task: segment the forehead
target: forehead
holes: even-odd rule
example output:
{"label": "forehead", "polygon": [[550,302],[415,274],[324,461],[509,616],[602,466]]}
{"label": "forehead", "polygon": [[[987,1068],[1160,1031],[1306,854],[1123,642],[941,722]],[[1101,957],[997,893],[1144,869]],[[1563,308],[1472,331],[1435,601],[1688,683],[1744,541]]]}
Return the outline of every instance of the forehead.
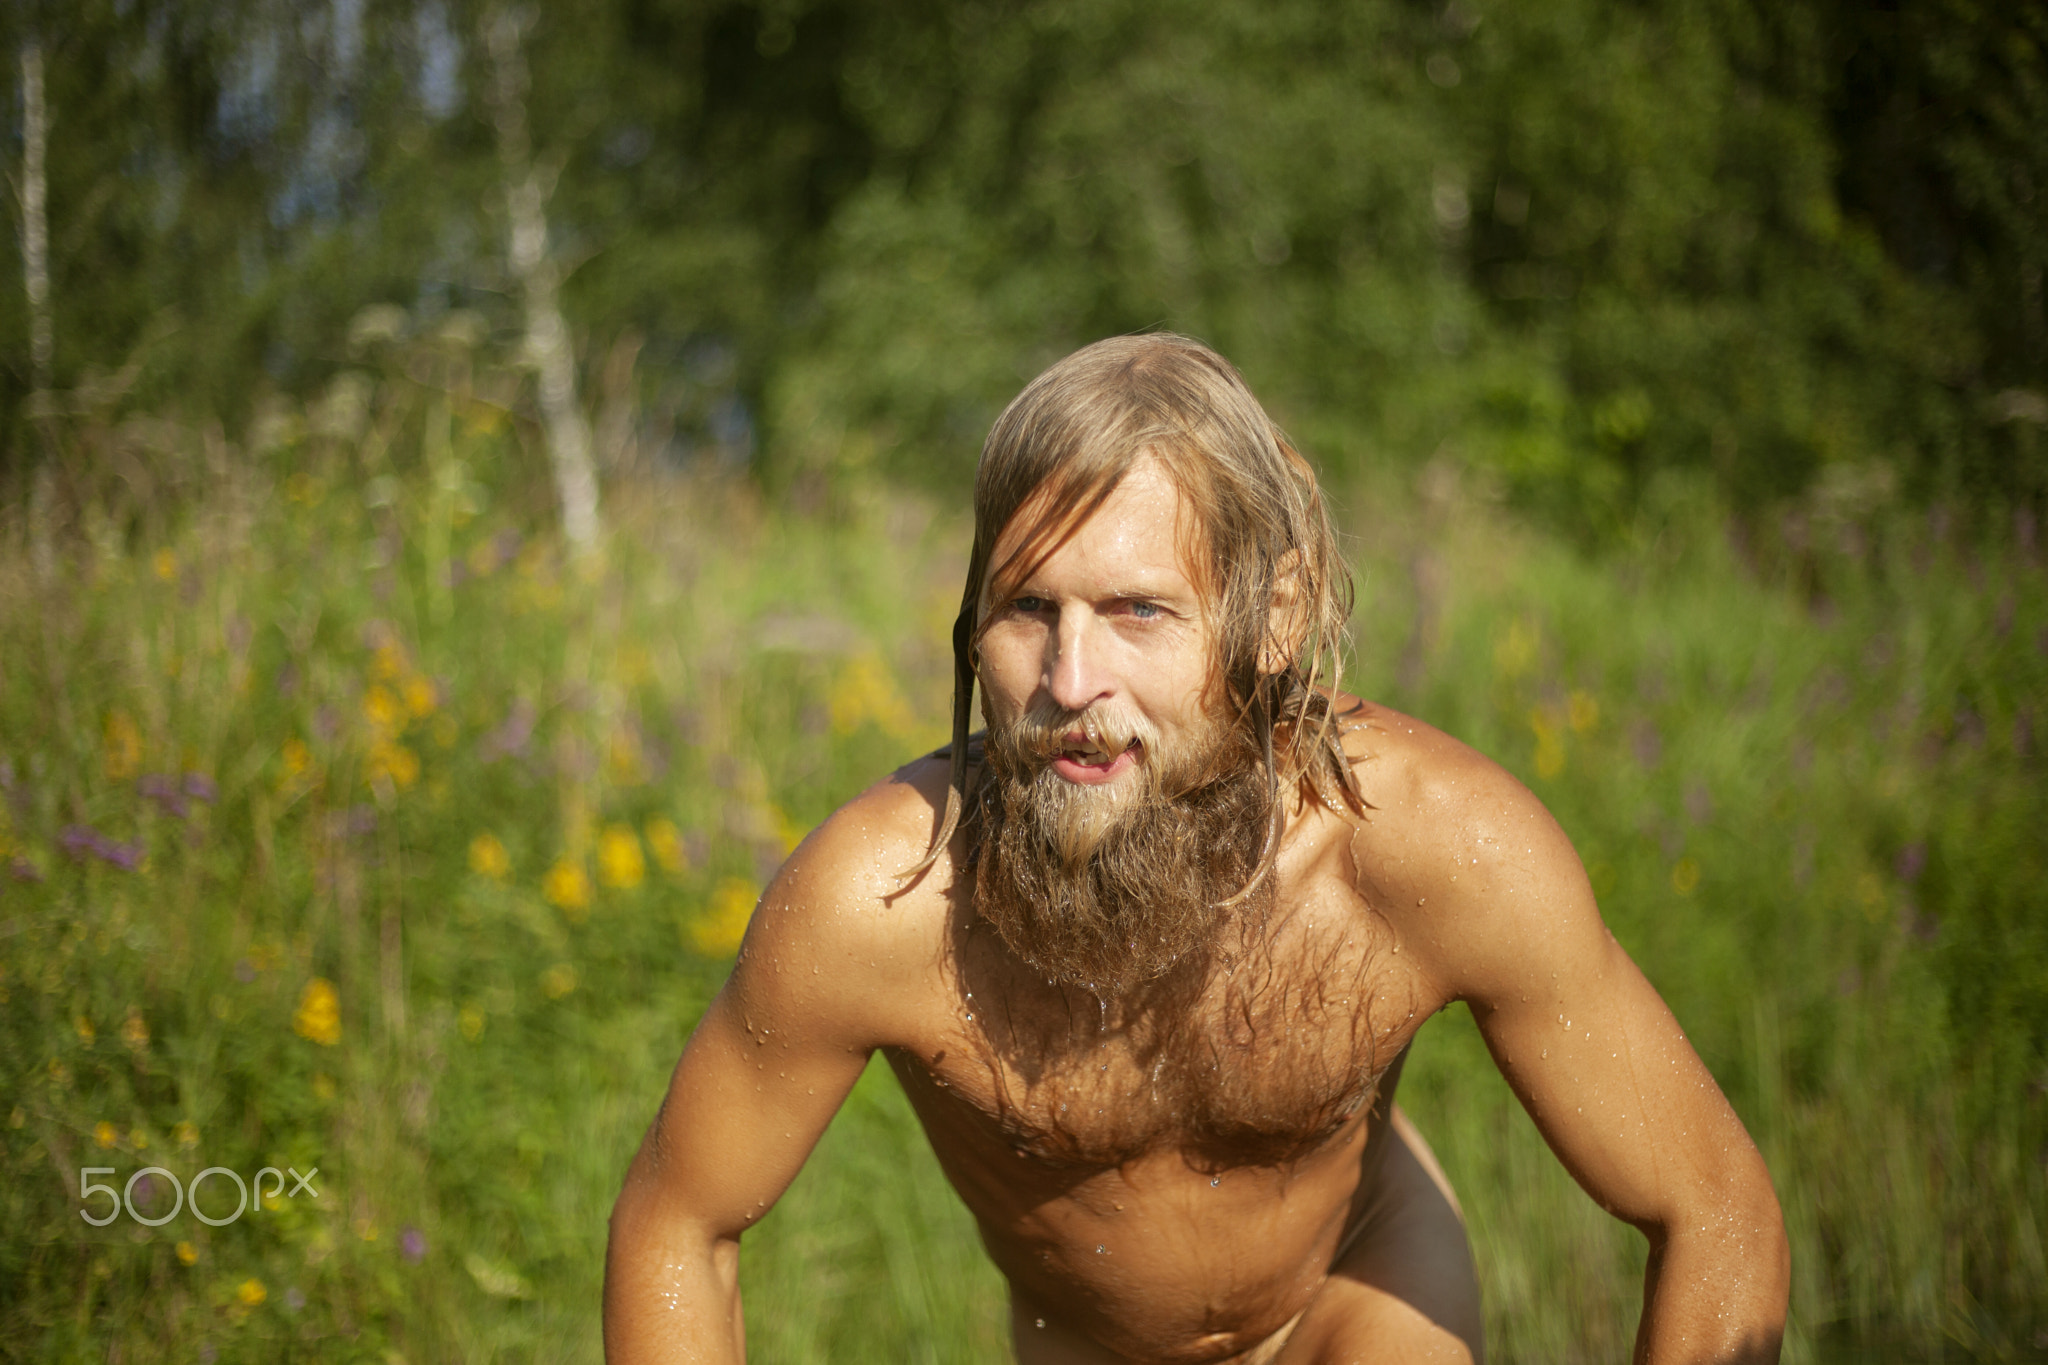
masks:
{"label": "forehead", "polygon": [[1046,575],[1094,580],[1109,588],[1194,594],[1197,581],[1192,551],[1195,525],[1188,499],[1158,458],[1149,453],[1141,454],[1094,511],[1063,526],[1047,526],[1044,518],[1048,495],[1044,487],[1027,498],[996,539],[985,596]]}

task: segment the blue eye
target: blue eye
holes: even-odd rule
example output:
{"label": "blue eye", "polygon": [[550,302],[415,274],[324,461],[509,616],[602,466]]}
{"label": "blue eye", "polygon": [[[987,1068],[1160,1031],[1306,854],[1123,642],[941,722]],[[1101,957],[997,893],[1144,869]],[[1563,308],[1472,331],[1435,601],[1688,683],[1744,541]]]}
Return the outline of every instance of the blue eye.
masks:
{"label": "blue eye", "polygon": [[1158,605],[1149,601],[1135,600],[1128,603],[1131,614],[1141,619],[1149,619],[1160,615],[1160,609]]}
{"label": "blue eye", "polygon": [[1013,609],[1026,614],[1034,614],[1048,609],[1050,605],[1045,599],[1029,596],[1015,598],[1011,604]]}

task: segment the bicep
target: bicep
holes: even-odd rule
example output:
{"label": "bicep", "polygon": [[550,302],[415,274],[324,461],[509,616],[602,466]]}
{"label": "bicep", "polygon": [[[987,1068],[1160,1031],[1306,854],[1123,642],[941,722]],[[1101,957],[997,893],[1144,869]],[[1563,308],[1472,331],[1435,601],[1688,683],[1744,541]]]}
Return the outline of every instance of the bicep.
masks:
{"label": "bicep", "polygon": [[718,1236],[735,1237],[765,1213],[792,1181],[866,1063],[869,1050],[810,1021],[765,1009],[738,976],[716,997],[683,1051],[656,1119],[634,1164],[634,1177],[668,1214],[701,1224]]}
{"label": "bicep", "polygon": [[1557,1155],[1583,1187],[1614,1215],[1642,1227],[1664,1226],[1738,1190],[1746,1199],[1768,1183],[1753,1145],[1668,1007],[1603,923],[1580,863],[1566,836],[1535,799],[1517,786],[1504,800],[1476,867],[1488,871],[1446,931],[1443,947],[1455,994],[1469,1003],[1495,1061]]}

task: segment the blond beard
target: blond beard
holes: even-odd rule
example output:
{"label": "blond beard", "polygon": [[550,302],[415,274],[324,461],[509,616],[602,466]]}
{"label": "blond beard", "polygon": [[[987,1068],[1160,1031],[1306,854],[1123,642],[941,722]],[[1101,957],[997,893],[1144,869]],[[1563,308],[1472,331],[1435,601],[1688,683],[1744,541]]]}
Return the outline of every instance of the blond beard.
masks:
{"label": "blond beard", "polygon": [[[987,772],[977,792],[975,909],[1019,958],[1057,984],[1081,986],[1105,998],[1168,975],[1207,968],[1231,902],[1249,886],[1264,851],[1273,812],[1272,782],[1246,728],[1216,716],[1171,737],[1121,708],[1096,707],[1079,713],[1044,704],[1012,719],[991,724],[986,744]],[[1050,766],[1066,734],[1085,731],[1097,748],[1114,755],[1137,743],[1138,761],[1122,779],[1098,786],[1070,783]],[[1257,917],[1270,890],[1270,879],[1243,902],[1243,913]]]}

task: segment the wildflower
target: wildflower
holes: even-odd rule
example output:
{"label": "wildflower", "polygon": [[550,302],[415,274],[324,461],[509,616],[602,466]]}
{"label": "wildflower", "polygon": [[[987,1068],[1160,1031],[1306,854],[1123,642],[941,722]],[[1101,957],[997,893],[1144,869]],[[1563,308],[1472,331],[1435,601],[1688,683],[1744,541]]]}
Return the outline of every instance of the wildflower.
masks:
{"label": "wildflower", "polygon": [[74,1027],[83,1047],[89,1050],[93,1047],[96,1039],[96,1031],[90,1019],[82,1014],[75,1018]]}
{"label": "wildflower", "polygon": [[688,869],[688,854],[680,831],[674,822],[664,817],[657,816],[647,821],[644,827],[646,842],[658,865],[665,871],[677,876]]}
{"label": "wildflower", "polygon": [[291,1311],[296,1312],[304,1308],[306,1301],[303,1291],[296,1287],[287,1289],[284,1299],[285,1304]]}
{"label": "wildflower", "polygon": [[841,672],[833,687],[829,700],[833,729],[841,735],[850,734],[871,722],[891,736],[901,736],[915,727],[915,721],[886,665],[877,654],[869,652],[855,657]]}
{"label": "wildflower", "polygon": [[9,862],[9,875],[16,881],[27,883],[40,882],[44,879],[39,868],[26,857],[16,856]]}
{"label": "wildflower", "polygon": [[322,1046],[333,1046],[339,1042],[341,1034],[338,995],[333,984],[324,978],[316,977],[307,982],[293,1018],[293,1030],[301,1036]]}
{"label": "wildflower", "polygon": [[689,926],[690,939],[699,951],[709,956],[730,956],[740,945],[756,902],[757,893],[751,883],[739,878],[726,878],[718,885],[705,912]]}
{"label": "wildflower", "polygon": [[388,740],[379,740],[371,748],[367,759],[366,776],[372,787],[385,784],[399,791],[407,790],[417,782],[420,771],[419,759],[413,751],[404,745]]}
{"label": "wildflower", "polygon": [[137,780],[137,790],[140,795],[155,802],[167,814],[181,820],[187,818],[189,809],[185,796],[168,776],[157,774],[146,774]]}
{"label": "wildflower", "polygon": [[198,771],[189,771],[184,776],[183,789],[185,796],[213,805],[218,799],[218,786],[211,777]]}
{"label": "wildflower", "polygon": [[1670,877],[1670,882],[1673,890],[1682,896],[1689,896],[1698,886],[1701,876],[1701,867],[1697,860],[1688,855],[1680,858],[1673,867]]}
{"label": "wildflower", "polygon": [[118,1140],[118,1131],[112,1123],[103,1120],[95,1124],[93,1131],[95,1142],[101,1148],[112,1148]]}
{"label": "wildflower", "polygon": [[123,711],[115,710],[106,716],[103,735],[103,768],[109,780],[118,782],[128,780],[135,775],[142,756],[142,739],[135,721]]}
{"label": "wildflower", "polygon": [[236,1297],[239,1303],[247,1308],[253,1308],[264,1302],[267,1297],[267,1292],[260,1279],[250,1278],[243,1281],[237,1288]]}
{"label": "wildflower", "polygon": [[407,659],[402,646],[396,640],[386,639],[375,648],[370,671],[373,677],[387,681],[399,678],[407,672]]}
{"label": "wildflower", "polygon": [[53,1086],[60,1090],[68,1087],[71,1077],[71,1072],[69,1066],[60,1060],[52,1059],[49,1065],[49,1073]]}
{"label": "wildflower", "polygon": [[287,780],[297,779],[310,771],[313,764],[312,755],[307,745],[294,736],[286,740],[281,749],[281,757]]}
{"label": "wildflower", "polygon": [[578,983],[577,972],[569,963],[557,963],[541,974],[540,985],[543,993],[549,1000],[558,1000],[574,991]]}
{"label": "wildflower", "polygon": [[402,732],[406,719],[403,705],[397,696],[381,684],[374,684],[366,690],[362,703],[362,711],[374,734],[389,736]]}
{"label": "wildflower", "polygon": [[616,889],[633,889],[644,880],[646,864],[639,838],[629,825],[611,824],[604,829],[599,839],[598,862],[600,880],[605,886]]}
{"label": "wildflower", "polygon": [[458,1023],[461,1034],[467,1041],[474,1042],[480,1037],[484,1029],[486,1018],[484,1011],[474,1003],[464,1004],[459,1012]]}
{"label": "wildflower", "polygon": [[1528,722],[1537,739],[1537,745],[1534,764],[1538,776],[1547,779],[1556,777],[1566,765],[1562,737],[1553,715],[1548,708],[1540,707],[1529,711]]}
{"label": "wildflower", "polygon": [[592,890],[589,878],[581,862],[564,857],[560,859],[550,868],[543,881],[543,895],[549,902],[562,910],[574,920],[579,920],[588,910],[591,900]]}
{"label": "wildflower", "polygon": [[152,568],[155,575],[160,581],[169,582],[176,579],[178,571],[178,561],[175,552],[168,548],[159,548],[152,557]]}
{"label": "wildflower", "polygon": [[401,1235],[400,1244],[401,1255],[409,1262],[417,1263],[424,1258],[427,1248],[426,1236],[416,1227],[408,1226]]}
{"label": "wildflower", "polygon": [[196,1249],[190,1241],[181,1240],[176,1245],[175,1252],[180,1263],[186,1266],[192,1266],[197,1260]]}
{"label": "wildflower", "polygon": [[199,1141],[199,1134],[196,1126],[189,1121],[181,1121],[174,1126],[173,1133],[174,1138],[181,1147],[192,1147],[197,1145]]}
{"label": "wildflower", "polygon": [[1494,658],[1496,673],[1504,679],[1511,680],[1525,673],[1534,662],[1540,645],[1540,633],[1534,623],[1523,619],[1516,619],[1496,645]]}
{"label": "wildflower", "polygon": [[622,725],[613,730],[606,748],[606,774],[609,780],[620,786],[632,786],[644,784],[648,778],[647,766],[638,736],[630,726]]}
{"label": "wildflower", "polygon": [[1585,734],[1597,727],[1600,717],[1600,708],[1597,699],[1590,693],[1581,689],[1575,689],[1569,695],[1567,713],[1568,724],[1574,733]]}
{"label": "wildflower", "polygon": [[405,707],[412,719],[422,719],[433,714],[438,705],[438,690],[432,680],[419,674],[412,674],[405,679],[401,689]]}
{"label": "wildflower", "polygon": [[130,1129],[129,1138],[129,1144],[135,1151],[142,1151],[150,1145],[150,1139],[146,1130],[140,1127]]}
{"label": "wildflower", "polygon": [[131,1007],[121,1028],[121,1036],[124,1043],[133,1050],[140,1051],[146,1048],[150,1040],[150,1033],[145,1020],[138,1009]]}
{"label": "wildflower", "polygon": [[508,852],[500,840],[488,831],[476,835],[469,844],[468,863],[472,871],[493,880],[502,880],[509,874],[510,864]]}

